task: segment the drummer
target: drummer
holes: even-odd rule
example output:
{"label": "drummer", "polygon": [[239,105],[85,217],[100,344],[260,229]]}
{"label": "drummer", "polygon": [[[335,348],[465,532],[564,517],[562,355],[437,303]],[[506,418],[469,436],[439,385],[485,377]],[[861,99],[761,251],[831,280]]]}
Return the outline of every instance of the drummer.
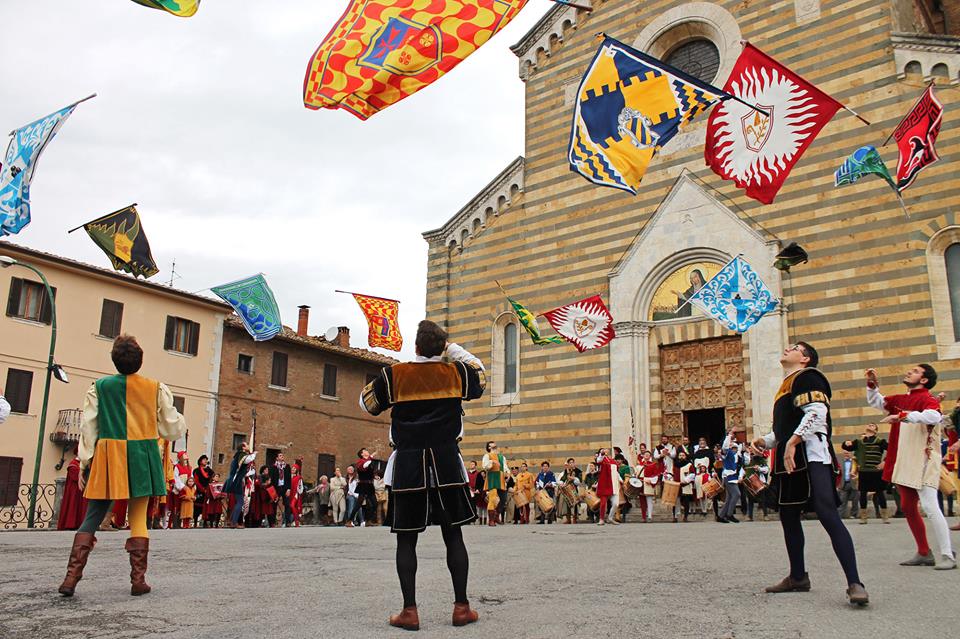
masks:
{"label": "drummer", "polygon": [[558,479],[561,488],[559,499],[557,503],[557,516],[565,518],[564,524],[578,523],[577,505],[579,501],[579,490],[582,475],[580,470],[576,465],[574,458],[568,458]]}
{"label": "drummer", "polygon": [[662,472],[662,467],[660,463],[654,460],[651,451],[647,450],[643,454],[642,462],[637,466],[637,476],[643,479],[643,496],[640,503],[642,517],[645,522],[652,522],[653,518],[654,498],[656,491],[656,487],[660,480]]}
{"label": "drummer", "polygon": [[[595,490],[598,479],[597,465],[593,462],[588,462],[586,469],[586,471],[583,476],[582,488],[586,490]],[[597,523],[597,512],[588,507],[586,510],[586,519],[588,523]]]}
{"label": "drummer", "polygon": [[519,508],[520,514],[520,524],[530,524],[530,504],[533,500],[535,482],[535,478],[533,474],[529,472],[527,462],[521,462],[519,472],[516,476],[516,483],[515,490],[524,494],[527,503]]}
{"label": "drummer", "polygon": [[[536,486],[538,490],[544,490],[552,499],[556,499],[557,478],[551,470],[549,461],[543,461],[541,465],[541,470],[536,479]],[[552,524],[555,519],[556,513],[556,508],[548,514],[538,507],[540,511],[538,524],[548,523]]]}
{"label": "drummer", "polygon": [[677,511],[678,507],[682,507],[683,517],[683,523],[688,521],[690,504],[694,499],[694,483],[696,479],[696,474],[694,466],[688,458],[687,451],[683,448],[678,448],[674,471],[674,481],[681,483],[681,489],[679,503],[674,506],[674,521],[676,524],[677,518]]}
{"label": "drummer", "polygon": [[705,518],[708,509],[707,505],[708,501],[704,487],[711,479],[710,472],[710,461],[705,457],[699,457],[694,460],[695,477],[694,488],[695,496],[699,513]]}

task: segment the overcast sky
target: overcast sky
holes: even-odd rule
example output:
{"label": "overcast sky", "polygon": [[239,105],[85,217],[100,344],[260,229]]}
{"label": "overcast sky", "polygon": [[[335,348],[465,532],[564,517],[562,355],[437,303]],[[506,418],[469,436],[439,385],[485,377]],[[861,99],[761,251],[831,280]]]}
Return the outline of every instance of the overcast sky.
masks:
{"label": "overcast sky", "polygon": [[203,0],[196,16],[184,20],[125,0],[0,2],[0,21],[9,26],[0,42],[0,59],[4,60],[0,126],[5,133],[96,91],[100,96],[79,106],[41,157],[31,188],[32,223],[9,241],[109,268],[108,259],[81,230],[67,236],[66,230],[136,201],[160,271],[151,281],[169,282],[171,262],[176,259],[176,287],[191,292],[263,271],[276,295],[286,325],[296,327],[298,304],[311,305],[310,333],[316,335],[335,325],[349,325],[353,346],[366,346],[366,324],[353,298],[332,292],[338,288],[400,299],[405,358],[412,355],[415,329],[424,312],[427,246],[420,233],[440,226],[523,150],[523,89],[516,57],[508,49],[550,8],[549,0],[533,0],[500,34],[435,84],[363,122],[345,111],[311,111],[302,107],[302,83],[308,59],[347,5],[349,0]]}

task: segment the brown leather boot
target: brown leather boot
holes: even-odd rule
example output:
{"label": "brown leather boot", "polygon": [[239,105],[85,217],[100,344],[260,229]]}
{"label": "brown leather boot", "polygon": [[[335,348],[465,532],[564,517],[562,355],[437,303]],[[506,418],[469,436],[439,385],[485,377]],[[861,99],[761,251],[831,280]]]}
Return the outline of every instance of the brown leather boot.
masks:
{"label": "brown leather boot", "polygon": [[90,552],[94,547],[97,541],[93,533],[77,532],[75,535],[68,562],[68,566],[66,576],[58,590],[61,595],[69,597],[73,595],[77,584],[82,578],[82,572],[86,564]]}
{"label": "brown leather boot", "polygon": [[488,526],[493,527],[497,526],[497,516],[496,511],[488,511]]}
{"label": "brown leather boot", "polygon": [[452,618],[452,622],[454,626],[463,626],[477,621],[479,616],[478,613],[470,608],[469,602],[465,602],[463,603],[455,603]]}
{"label": "brown leather boot", "polygon": [[413,631],[419,630],[419,619],[416,605],[403,608],[400,614],[389,616],[389,623],[391,626]]}
{"label": "brown leather boot", "polygon": [[147,562],[149,547],[149,539],[142,537],[131,537],[126,541],[125,549],[129,554],[131,569],[131,595],[137,596],[149,593],[151,590],[150,586],[145,582],[145,575],[147,568]]}

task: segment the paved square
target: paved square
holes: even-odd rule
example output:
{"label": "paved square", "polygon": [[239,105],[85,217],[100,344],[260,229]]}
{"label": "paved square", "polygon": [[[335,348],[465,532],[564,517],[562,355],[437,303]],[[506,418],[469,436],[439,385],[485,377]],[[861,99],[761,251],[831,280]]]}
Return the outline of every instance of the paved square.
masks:
{"label": "paved square", "polygon": [[939,636],[957,627],[952,595],[960,589],[960,571],[937,572],[930,568],[902,568],[896,564],[912,552],[911,537],[903,520],[890,524],[851,525],[862,576],[873,601],[868,609],[853,609],[846,604],[842,572],[817,521],[806,522],[808,567],[814,587],[810,593],[773,596],[760,592],[787,572],[779,525],[775,522],[722,525],[713,523],[550,526],[467,528],[465,535],[471,555],[470,597],[481,616],[479,625],[457,629],[451,626],[452,595],[439,529],[421,535],[418,583],[421,630],[416,636],[388,626],[385,619],[402,604],[393,563],[394,539],[386,529],[324,529],[153,531],[148,580],[154,592],[141,598],[129,597],[128,560],[122,548],[126,533],[101,533],[75,598],[63,599],[55,592],[64,573],[72,532],[0,532],[0,637],[162,637],[174,638],[237,637],[519,637],[644,636],[694,638],[733,637],[828,637]]}

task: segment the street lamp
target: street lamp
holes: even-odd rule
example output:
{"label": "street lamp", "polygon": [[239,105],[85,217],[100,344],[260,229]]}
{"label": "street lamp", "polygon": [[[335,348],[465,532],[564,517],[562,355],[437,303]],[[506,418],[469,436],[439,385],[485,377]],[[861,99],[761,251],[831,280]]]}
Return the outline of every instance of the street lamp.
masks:
{"label": "street lamp", "polygon": [[[27,527],[34,528],[36,504],[39,480],[39,475],[43,444],[51,378],[58,366],[54,362],[57,328],[55,299],[51,288],[46,278],[42,272],[33,266],[15,259],[9,256],[0,256],[0,267],[5,268],[15,265],[23,267],[33,272],[40,277],[46,290],[51,310],[51,339],[48,358],[39,428],[38,441],[30,497]],[[58,372],[57,377],[63,381],[67,379]]]}

